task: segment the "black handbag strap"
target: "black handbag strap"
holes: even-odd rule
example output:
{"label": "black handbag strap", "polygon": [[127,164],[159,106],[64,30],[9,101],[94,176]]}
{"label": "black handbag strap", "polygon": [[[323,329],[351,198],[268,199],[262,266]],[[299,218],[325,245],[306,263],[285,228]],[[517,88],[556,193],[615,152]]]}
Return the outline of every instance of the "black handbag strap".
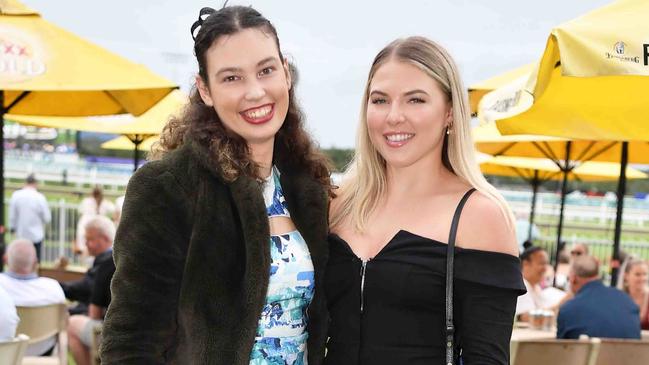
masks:
{"label": "black handbag strap", "polygon": [[454,337],[455,329],[453,321],[453,280],[454,258],[454,250],[458,224],[463,207],[470,196],[476,189],[472,188],[464,194],[457,207],[454,214],[450,230],[447,248],[446,292],[446,365],[454,365]]}

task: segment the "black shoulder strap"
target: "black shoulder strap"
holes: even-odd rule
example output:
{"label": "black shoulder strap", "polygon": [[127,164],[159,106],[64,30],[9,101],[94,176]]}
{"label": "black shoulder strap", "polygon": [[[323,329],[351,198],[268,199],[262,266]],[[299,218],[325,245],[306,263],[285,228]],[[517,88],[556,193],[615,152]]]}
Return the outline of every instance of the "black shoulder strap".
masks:
{"label": "black shoulder strap", "polygon": [[454,334],[455,328],[453,322],[453,280],[454,258],[454,250],[458,224],[463,207],[470,196],[477,189],[473,188],[467,191],[460,201],[455,211],[450,230],[447,248],[446,294],[446,364],[450,365],[454,364]]}

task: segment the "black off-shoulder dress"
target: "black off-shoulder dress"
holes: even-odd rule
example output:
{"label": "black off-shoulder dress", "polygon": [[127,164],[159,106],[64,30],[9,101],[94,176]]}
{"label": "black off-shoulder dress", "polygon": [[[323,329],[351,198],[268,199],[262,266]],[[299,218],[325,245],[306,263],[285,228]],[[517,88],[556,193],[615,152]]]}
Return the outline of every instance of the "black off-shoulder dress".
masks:
{"label": "black off-shoulder dress", "polygon": [[[366,261],[359,259],[344,240],[335,234],[329,235],[330,251],[325,287],[330,315],[330,326],[325,365],[428,365],[445,363],[445,281],[447,244],[400,230],[373,259]],[[455,247],[454,312],[456,357],[461,355],[464,365],[483,364],[509,364],[509,345],[514,317],[517,297],[525,292],[518,258],[507,254]]]}

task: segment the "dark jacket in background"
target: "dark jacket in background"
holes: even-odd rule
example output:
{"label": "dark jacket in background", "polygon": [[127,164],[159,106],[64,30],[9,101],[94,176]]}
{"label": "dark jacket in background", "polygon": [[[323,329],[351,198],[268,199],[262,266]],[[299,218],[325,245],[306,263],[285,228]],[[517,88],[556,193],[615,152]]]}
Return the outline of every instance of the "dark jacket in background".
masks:
{"label": "dark jacket in background", "polygon": [[573,299],[565,303],[560,309],[557,321],[557,338],[570,339],[578,339],[581,334],[585,334],[591,337],[618,338],[640,339],[641,334],[639,314],[639,308],[627,294],[615,288],[604,286],[600,279],[585,284],[578,292]]}
{"label": "dark jacket in background", "polygon": [[[102,364],[199,364],[248,365],[260,314],[265,302],[270,270],[269,224],[259,182],[251,178],[241,177],[232,183],[224,182],[218,168],[211,163],[206,149],[191,141],[158,161],[150,162],[138,170],[130,180],[114,248],[114,257],[117,269],[112,282],[112,301],[105,320],[101,348]],[[323,278],[327,257],[327,198],[324,188],[309,176],[278,164],[281,175],[281,182],[292,219],[308,244],[315,271],[315,295],[308,309],[308,361],[310,365],[319,365],[322,361],[326,332],[326,308],[323,295]]]}

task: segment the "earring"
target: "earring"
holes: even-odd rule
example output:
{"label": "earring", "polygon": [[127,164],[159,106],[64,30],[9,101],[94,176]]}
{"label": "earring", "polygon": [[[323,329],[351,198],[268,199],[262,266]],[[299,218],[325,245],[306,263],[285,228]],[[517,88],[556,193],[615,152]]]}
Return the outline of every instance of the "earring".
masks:
{"label": "earring", "polygon": [[450,135],[450,129],[447,125],[446,130],[446,135]]}

